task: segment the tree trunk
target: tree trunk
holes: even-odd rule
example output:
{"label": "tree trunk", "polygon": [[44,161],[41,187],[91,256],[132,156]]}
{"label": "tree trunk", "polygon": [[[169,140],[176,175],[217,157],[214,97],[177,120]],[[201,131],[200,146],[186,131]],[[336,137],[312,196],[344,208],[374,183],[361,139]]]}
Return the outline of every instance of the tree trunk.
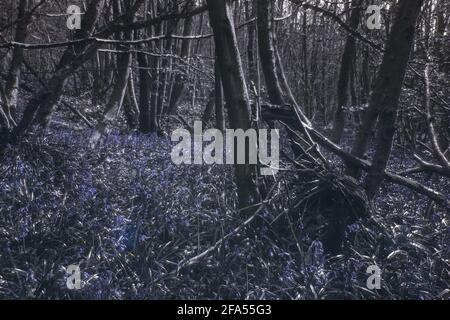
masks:
{"label": "tree trunk", "polygon": [[[213,114],[215,107],[215,98],[216,96],[215,89],[212,89],[209,94],[208,99],[205,110],[202,117],[202,121],[205,123],[209,122]],[[217,75],[214,76],[217,77]]]}
{"label": "tree trunk", "polygon": [[[348,97],[350,78],[351,78],[352,66],[355,60],[356,52],[356,40],[354,36],[348,35],[342,57],[337,89],[337,106],[334,118],[334,124],[332,136],[332,141],[338,145],[341,141],[345,126],[345,109],[348,105]],[[349,25],[354,31],[358,27],[361,17],[361,10],[362,0],[352,0],[352,11],[349,20]]]}
{"label": "tree trunk", "polygon": [[95,107],[96,106],[100,103],[101,98],[100,97],[101,93],[102,81],[102,61],[98,52],[95,57],[95,61],[94,65],[95,65],[94,77],[92,93],[92,103]]}
{"label": "tree trunk", "polygon": [[[256,30],[255,26],[256,22],[253,22],[248,25],[248,38],[247,49],[248,71],[249,75],[250,83],[256,84],[257,80],[257,70],[255,58],[255,54],[254,50],[255,48]],[[254,15],[255,9],[255,3],[251,10],[249,6],[250,2],[246,2],[246,8],[245,6],[246,15],[246,19],[249,20],[253,18],[255,14]]]}
{"label": "tree trunk", "polygon": [[[0,133],[7,132],[9,132],[11,125],[8,117],[4,110],[3,104],[0,104]],[[6,100],[6,96],[5,91],[3,87],[1,81],[0,84],[0,103],[1,101],[2,100]],[[1,143],[0,145],[1,147]]]}
{"label": "tree trunk", "polygon": [[[158,115],[162,114],[165,107],[167,91],[168,84],[170,83],[170,68],[172,57],[162,57],[161,59],[160,86],[159,84],[158,94],[157,109]],[[166,35],[171,36],[177,28],[179,19],[174,19],[167,22],[166,27]],[[174,41],[169,38],[165,42],[163,54],[173,54]],[[172,1],[171,7],[173,11],[177,11],[177,5],[176,1]]]}
{"label": "tree trunk", "polygon": [[275,49],[274,44],[273,27],[273,21],[272,17],[273,7],[272,0],[254,0],[254,5],[256,6],[257,10],[258,43],[262,69],[270,102],[276,105],[284,105],[285,103],[282,94],[280,83],[276,69]]}
{"label": "tree trunk", "polygon": [[[175,77],[174,84],[169,102],[168,113],[173,115],[177,113],[178,105],[179,101],[182,96],[185,89],[184,83],[186,80],[186,75],[182,72],[178,72]],[[191,49],[191,39],[183,39],[181,46],[181,52],[180,56],[185,60],[189,58]],[[188,17],[184,20],[183,35],[186,37],[191,36],[193,28],[193,17]]]}
{"label": "tree trunk", "polygon": [[124,110],[127,123],[130,129],[132,129],[136,128],[139,112],[139,105],[137,101],[136,93],[135,92],[134,77],[132,72],[130,71],[131,72],[129,78],[127,92],[126,97],[126,101],[124,104]]}
{"label": "tree trunk", "polygon": [[[108,130],[115,120],[122,106],[129,81],[132,58],[129,45],[118,45],[117,47],[118,51],[124,51],[126,52],[117,53],[117,58],[116,63],[118,70],[112,93],[108,102],[102,119],[97,125],[96,130],[91,138],[91,145],[95,145],[101,136],[108,133]],[[116,0],[114,10],[116,17],[120,16],[122,14],[120,4],[120,0]],[[121,38],[125,40],[132,40],[132,31],[127,31]],[[134,16],[129,16],[127,20],[128,24],[134,21]],[[126,7],[130,5],[130,2],[125,2]]]}
{"label": "tree trunk", "polygon": [[[36,123],[40,124],[44,127],[48,124],[55,105],[57,104],[61,96],[63,88],[68,77],[97,52],[99,45],[95,44],[80,43],[73,46],[68,47],[61,58],[54,74],[50,80],[48,86],[42,89],[34,95],[27,104],[21,120],[13,132],[12,137],[15,141],[23,135]],[[95,1],[91,0],[88,4],[86,13],[82,21],[82,28],[75,33],[75,39],[81,39],[87,37],[92,33],[103,9],[106,0]]]}
{"label": "tree trunk", "polygon": [[108,128],[112,125],[118,114],[122,106],[124,99],[130,74],[131,60],[131,53],[120,53],[118,59],[117,59],[119,70],[116,78],[116,82],[113,88],[113,91],[109,100],[106,106],[105,112],[102,119],[97,126],[94,134],[92,138],[92,142],[94,145],[103,134],[107,134]]}
{"label": "tree trunk", "polygon": [[[273,23],[272,10],[273,12],[272,0],[255,0],[257,8],[257,16],[259,55],[261,59],[261,64],[269,97],[270,104],[282,106],[286,104],[283,95],[277,70],[275,39],[273,28]],[[305,123],[309,125],[309,121],[296,103],[286,79],[284,75],[284,71],[280,60],[279,65],[284,85],[289,96],[289,99],[297,115],[299,128],[306,137],[306,140],[312,143],[312,140],[304,127]],[[288,133],[291,140],[292,149],[296,157],[300,156],[303,152],[296,142],[298,139],[295,133],[289,130]]]}
{"label": "tree trunk", "polygon": [[361,76],[361,80],[362,86],[361,91],[362,103],[365,104],[367,103],[370,95],[370,62],[369,49],[364,47],[363,60]]}
{"label": "tree trunk", "polygon": [[373,159],[371,168],[366,179],[366,188],[369,198],[373,198],[378,190],[383,178],[390,155],[392,147],[394,135],[396,131],[395,127],[400,96],[403,83],[414,40],[416,25],[424,0],[401,0],[398,5],[396,16],[388,42],[387,47],[371,99],[367,115],[364,119],[358,138],[354,155],[361,158],[361,152],[365,152],[367,141],[363,138],[368,137],[367,130],[371,130],[371,126],[368,122],[373,115],[379,116],[378,123],[378,130],[375,143],[375,154]]}
{"label": "tree trunk", "polygon": [[139,69],[139,121],[140,131],[145,134],[155,132],[157,127],[157,123],[155,123],[156,118],[154,115],[152,118],[152,111],[151,96],[150,89],[151,89],[153,80],[150,74],[149,65],[147,57],[144,53],[137,53]]}
{"label": "tree trunk", "polygon": [[310,101],[310,92],[309,73],[308,50],[307,20],[307,12],[305,9],[303,14],[302,37],[302,55],[303,77],[304,103],[305,111],[306,115],[311,119],[312,113]]}
{"label": "tree trunk", "polygon": [[223,94],[222,79],[219,66],[217,57],[217,53],[216,52],[215,69],[215,86],[214,93],[215,91],[214,98],[215,109],[216,121],[216,127],[223,132],[225,131],[225,115],[223,99]]}
{"label": "tree trunk", "polygon": [[[215,43],[218,56],[218,61],[223,83],[224,96],[227,106],[230,126],[234,129],[239,129],[246,130],[251,129],[251,111],[246,83],[236,37],[234,23],[229,0],[207,0],[208,8],[210,17],[210,21],[214,34]],[[257,175],[256,166],[248,164],[235,164],[235,174],[238,193],[238,199],[240,208],[246,208],[243,212],[244,215],[249,215],[253,213],[255,208],[247,208],[261,201],[260,194],[256,183]],[[245,151],[249,153],[249,148]]]}
{"label": "tree trunk", "polygon": [[[364,115],[352,149],[352,154],[361,159],[367,151],[371,136],[380,114],[384,110],[396,110],[399,102],[399,98],[411,50],[411,46],[414,38],[415,22],[417,19],[417,14],[409,17],[404,16],[404,11],[419,10],[415,8],[420,7],[423,1],[415,0],[410,2],[403,0],[398,6],[399,13],[397,26],[390,35],[385,53],[375,81],[369,102],[369,106]],[[348,170],[351,175],[357,177],[360,171],[348,164]],[[407,3],[413,3],[410,7]]]}
{"label": "tree trunk", "polygon": [[[5,89],[6,91],[5,100],[5,113],[9,120],[10,124],[15,125],[14,115],[13,113],[17,106],[21,68],[24,56],[24,48],[15,47],[13,50],[11,65],[7,77]],[[18,17],[17,15],[18,22],[14,41],[20,43],[24,43],[28,34],[28,27],[31,21],[31,15],[26,12],[29,5],[29,0],[20,0],[18,10]]]}
{"label": "tree trunk", "polygon": [[[154,56],[150,56],[150,70],[152,78],[150,89],[150,114],[151,132],[157,132],[159,129],[159,112],[158,107],[160,87],[162,85],[161,81],[162,77],[162,58]],[[156,52],[163,52],[163,41],[161,40],[156,42],[153,48]],[[161,35],[163,27],[162,22],[154,27],[154,35]]]}

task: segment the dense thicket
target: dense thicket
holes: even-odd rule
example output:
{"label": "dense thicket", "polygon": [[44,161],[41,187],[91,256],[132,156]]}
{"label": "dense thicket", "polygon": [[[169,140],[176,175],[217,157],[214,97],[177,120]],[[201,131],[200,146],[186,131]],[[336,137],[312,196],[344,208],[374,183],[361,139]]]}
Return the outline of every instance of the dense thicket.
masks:
{"label": "dense thicket", "polygon": [[[176,297],[193,297],[187,281],[182,288],[174,289],[168,280],[175,272],[169,264],[188,269],[213,253],[221,256],[214,269],[228,261],[230,250],[239,246],[242,237],[253,242],[254,248],[245,252],[257,263],[258,251],[267,247],[289,254],[287,261],[278,261],[280,264],[297,264],[301,269],[311,265],[326,269],[323,262],[310,261],[322,243],[326,254],[351,253],[351,247],[380,259],[392,279],[382,296],[400,297],[408,293],[391,289],[399,281],[389,259],[411,257],[405,261],[425,261],[431,254],[436,264],[429,278],[420,280],[429,287],[415,286],[435,299],[449,283],[441,278],[448,270],[449,236],[435,234],[432,230],[448,230],[449,180],[450,175],[450,4],[445,0],[399,0],[399,1],[348,0],[348,1],[301,0],[89,0],[90,1],[10,0],[0,3],[0,242],[17,254],[17,263],[25,263],[20,241],[32,242],[37,237],[45,255],[35,254],[39,265],[47,254],[54,258],[61,248],[55,242],[74,241],[83,253],[90,244],[63,235],[70,223],[61,216],[64,213],[89,225],[81,233],[84,236],[98,227],[91,215],[104,219],[104,227],[113,231],[115,223],[104,215],[109,209],[130,211],[127,219],[125,213],[117,215],[133,222],[134,245],[129,234],[126,247],[133,254],[152,251],[159,268],[154,263],[133,258],[124,263],[135,272],[136,282],[147,284],[133,297],[149,296],[159,281],[171,289],[156,289],[155,297],[170,297],[170,290],[177,290]],[[264,164],[236,164],[231,177],[227,168],[180,172],[158,152],[169,156],[167,137],[176,127],[192,131],[195,120],[203,121],[205,127],[219,129],[279,128],[282,136],[282,174],[268,178],[259,174]],[[183,222],[183,213],[173,213],[178,194],[192,188],[188,210],[184,201],[179,209],[188,212],[194,208],[205,214],[200,220],[215,232],[204,234],[188,228],[194,221],[190,216]],[[301,283],[299,291],[288,289],[278,296],[267,278],[263,285],[274,297],[312,296],[304,292],[310,274],[292,271],[289,283]],[[0,295],[12,296],[12,287],[2,290],[3,277],[5,283],[12,283],[14,256],[3,267],[7,275],[0,274]],[[242,297],[242,289],[202,292],[206,297]],[[198,186],[175,180],[186,174],[199,174]],[[176,261],[161,261],[164,244],[176,247],[168,256]],[[381,14],[379,28],[372,27],[377,11],[367,10],[378,6]],[[37,216],[48,209],[47,226],[37,223]],[[160,275],[144,275],[135,270],[144,265]],[[360,297],[366,294],[338,286],[342,293]],[[363,240],[352,238],[357,224],[363,229]],[[49,295],[49,290],[33,285],[38,297]],[[133,171],[131,182],[120,173],[120,167]],[[145,239],[153,239],[161,247],[145,248]],[[79,6],[81,15],[66,12],[69,5]],[[81,20],[80,28],[68,29],[68,21]],[[60,233],[55,239],[47,229],[56,224]],[[259,252],[264,263],[272,256],[268,252]],[[93,240],[92,251],[100,246],[103,238]],[[152,229],[163,226],[166,231],[152,235]],[[237,283],[242,280],[240,272],[230,278]],[[156,212],[174,217],[161,221]],[[47,252],[44,246],[56,246],[55,252]],[[71,211],[79,200],[85,206]],[[417,225],[408,220],[411,215],[418,219]],[[29,221],[15,215],[30,214]],[[411,248],[424,250],[415,256]],[[257,297],[258,289],[246,296]],[[125,259],[121,250],[113,254]],[[410,229],[397,231],[397,225]]]}

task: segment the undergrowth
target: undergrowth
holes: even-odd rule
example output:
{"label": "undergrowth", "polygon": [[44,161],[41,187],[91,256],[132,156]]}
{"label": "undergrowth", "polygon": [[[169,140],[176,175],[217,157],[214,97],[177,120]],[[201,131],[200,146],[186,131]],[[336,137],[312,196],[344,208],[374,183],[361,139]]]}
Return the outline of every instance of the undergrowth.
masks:
{"label": "undergrowth", "polygon": [[[198,255],[243,223],[243,218],[236,209],[236,196],[232,166],[175,166],[170,159],[171,141],[166,137],[122,134],[114,131],[95,151],[88,147],[89,131],[54,127],[44,138],[30,138],[17,147],[7,149],[0,166],[0,298],[7,299],[74,299],[344,299],[450,299],[449,218],[442,207],[427,211],[428,201],[398,186],[386,185],[374,207],[370,218],[357,221],[346,227],[342,250],[338,255],[326,254],[321,242],[306,230],[302,217],[288,210],[294,200],[294,186],[291,172],[280,173],[276,195],[262,213],[262,222],[256,227],[252,225],[235,233],[197,263],[187,268],[178,269],[180,261]],[[66,285],[66,267],[74,264],[80,266],[82,273],[82,290],[70,291]],[[382,271],[381,290],[368,290],[366,269],[372,265],[378,265]]]}

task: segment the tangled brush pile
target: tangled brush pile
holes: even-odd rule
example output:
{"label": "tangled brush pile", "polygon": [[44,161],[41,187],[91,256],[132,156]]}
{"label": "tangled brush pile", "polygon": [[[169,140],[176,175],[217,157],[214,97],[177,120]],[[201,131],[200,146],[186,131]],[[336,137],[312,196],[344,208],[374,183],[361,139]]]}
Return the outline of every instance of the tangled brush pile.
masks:
{"label": "tangled brush pile", "polygon": [[356,222],[362,218],[369,218],[371,211],[368,200],[363,188],[359,186],[355,180],[347,176],[338,176],[335,172],[327,171],[325,173],[314,171],[310,171],[314,178],[308,182],[300,184],[300,187],[296,195],[296,202],[292,210],[297,213],[305,228],[312,237],[322,241],[327,252],[335,254],[339,253],[344,236],[346,227]]}

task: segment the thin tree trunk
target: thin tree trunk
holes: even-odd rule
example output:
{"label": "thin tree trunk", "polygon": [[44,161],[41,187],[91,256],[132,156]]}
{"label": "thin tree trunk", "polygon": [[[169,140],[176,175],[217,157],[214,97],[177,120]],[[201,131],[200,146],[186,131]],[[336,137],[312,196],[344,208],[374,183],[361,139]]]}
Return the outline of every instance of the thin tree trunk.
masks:
{"label": "thin tree trunk", "polygon": [[[9,118],[5,112],[3,106],[3,104],[0,104],[0,133],[4,132],[8,132],[10,130],[11,126],[9,119]],[[1,81],[0,83],[0,103],[2,100],[6,101],[6,96],[5,91],[3,87]]]}
{"label": "thin tree trunk", "polygon": [[[269,97],[271,104],[282,106],[285,104],[279,78],[278,78],[276,58],[275,38],[273,32],[273,22],[272,13],[273,9],[271,0],[255,0],[257,8],[257,16],[259,55],[261,59],[261,64]],[[298,119],[299,128],[306,137],[306,140],[312,143],[312,140],[307,131],[305,130],[304,125],[309,125],[309,121],[304,115],[296,103],[285,77],[283,77],[283,81],[290,98],[291,103],[293,104],[292,107],[295,111]],[[302,149],[295,143],[298,139],[295,133],[294,133],[289,130],[288,134],[290,135],[292,149],[296,157],[300,156],[302,153]],[[284,75],[284,71],[279,62],[280,74]]]}
{"label": "thin tree trunk", "polygon": [[[38,92],[30,100],[26,106],[21,120],[13,132],[12,137],[15,141],[18,139],[29,130],[30,130],[34,123],[38,123],[44,127],[48,125],[54,107],[58,102],[61,96],[63,88],[68,77],[97,52],[99,45],[95,44],[89,45],[85,43],[68,47],[61,58],[54,74],[50,80],[49,85]],[[105,0],[91,0],[88,5],[86,13],[84,17],[81,29],[76,32],[75,38],[79,39],[87,37],[93,31],[105,4]]]}
{"label": "thin tree trunk", "polygon": [[[393,138],[396,131],[395,127],[401,90],[403,83],[414,40],[416,25],[424,0],[401,0],[398,5],[396,16],[388,42],[387,47],[379,73],[374,92],[371,98],[371,103],[368,110],[374,109],[379,116],[378,123],[378,131],[375,143],[375,154],[372,162],[372,166],[365,181],[367,191],[369,198],[373,198],[377,192],[384,178],[384,174],[389,160],[393,142]],[[363,147],[366,141],[358,140]],[[367,128],[361,127],[361,131],[367,130]],[[368,134],[359,134],[364,138]]]}
{"label": "thin tree trunk", "polygon": [[[150,90],[150,114],[151,132],[157,132],[159,129],[159,113],[158,106],[160,87],[162,85],[161,81],[162,73],[162,60],[160,57],[150,56],[150,71],[152,76],[152,80]],[[159,42],[155,43],[154,50],[161,52],[163,51],[163,42],[161,39]],[[156,35],[162,35],[162,23],[155,26],[154,31]]]}
{"label": "thin tree trunk", "polygon": [[[112,93],[108,102],[102,119],[98,124],[94,133],[91,138],[91,145],[94,146],[102,135],[107,134],[110,126],[112,126],[122,107],[129,81],[132,58],[129,45],[118,45],[118,51],[124,51],[126,52],[117,53],[117,66],[118,70],[114,87]],[[122,14],[120,3],[120,0],[116,0],[114,8],[116,18]],[[128,31],[121,37],[125,40],[132,40],[132,31]],[[132,23],[134,19],[132,15],[127,20],[128,23]],[[125,6],[129,7],[130,3],[125,1]]]}
{"label": "thin tree trunk", "polygon": [[370,59],[369,52],[368,48],[364,48],[363,58],[363,62],[361,76],[362,90],[361,94],[362,98],[362,103],[366,104],[368,101],[370,94]]}
{"label": "thin tree trunk", "polygon": [[257,10],[258,43],[262,69],[264,75],[266,86],[270,101],[273,104],[280,105],[284,105],[285,103],[280,85],[280,83],[276,69],[276,64],[273,31],[273,21],[272,17],[273,7],[272,0],[254,0],[254,5],[256,6]]}
{"label": "thin tree trunk", "polygon": [[140,131],[145,134],[157,131],[156,130],[157,124],[152,121],[157,119],[151,115],[151,97],[150,90],[152,86],[152,79],[150,73],[148,60],[146,55],[142,53],[137,54],[138,59],[139,71],[139,121]]}
{"label": "thin tree trunk", "polygon": [[[424,104],[429,137],[431,141],[432,148],[435,158],[439,161],[440,165],[450,171],[450,162],[447,158],[445,154],[445,150],[442,150],[440,145],[437,131],[434,122],[434,115],[431,100],[431,94],[430,71],[430,64],[427,62],[424,73],[425,91]],[[448,126],[446,130],[449,130]]]}
{"label": "thin tree trunk", "polygon": [[[406,68],[409,58],[414,37],[414,27],[417,16],[415,15],[408,18],[399,15],[399,22],[396,26],[395,32],[391,32],[383,59],[375,81],[369,102],[369,106],[365,113],[352,148],[352,154],[359,158],[363,158],[368,148],[371,137],[379,115],[384,110],[396,110],[398,105]],[[414,4],[409,7],[411,11],[424,1],[415,0],[410,2],[402,0],[396,9],[400,10],[398,14],[402,14],[401,10],[406,11],[408,6],[405,2]],[[359,170],[348,164],[348,173],[355,177],[359,176]],[[414,24],[412,27],[410,19],[414,18]],[[406,23],[402,27],[401,23]]]}
{"label": "thin tree trunk", "polygon": [[[251,129],[251,111],[246,83],[236,37],[234,23],[229,0],[207,0],[208,7],[210,18],[210,22],[214,32],[215,43],[218,56],[218,61],[223,83],[224,96],[227,106],[230,126],[234,129],[239,129],[246,130]],[[246,208],[260,202],[261,198],[257,185],[257,170],[256,166],[248,164],[235,164],[235,174],[238,193],[239,207],[248,209],[243,210],[243,214],[248,216],[254,212],[255,207]],[[249,152],[248,148],[245,152]]]}
{"label": "thin tree trunk", "polygon": [[101,80],[102,74],[102,61],[98,52],[95,57],[95,64],[94,78],[92,94],[92,103],[95,107],[96,106],[100,103],[101,97],[100,99],[101,92],[101,88],[102,78]]}
{"label": "thin tree trunk", "polygon": [[135,91],[134,78],[132,71],[129,72],[131,72],[129,76],[128,85],[126,96],[126,101],[124,104],[124,111],[127,122],[128,125],[130,129],[134,129],[136,126],[138,118],[139,112],[139,106],[136,95]]}
{"label": "thin tree trunk", "polygon": [[[145,53],[138,53],[137,56],[139,68],[139,127],[141,132],[145,134],[157,132],[159,127],[158,120],[157,107],[152,93],[157,85],[154,83],[158,80],[155,75],[158,61],[156,57],[149,58]],[[159,34],[161,27],[161,23],[148,30],[148,33],[153,34]],[[142,44],[142,50],[144,47]]]}
{"label": "thin tree trunk", "polygon": [[107,134],[109,128],[114,122],[122,106],[124,99],[127,87],[129,77],[130,73],[131,61],[131,53],[120,53],[117,61],[118,61],[119,70],[113,90],[110,98],[106,106],[106,109],[102,119],[97,126],[94,134],[92,140],[92,142],[94,145],[103,134]]}
{"label": "thin tree trunk", "polygon": [[[173,115],[177,113],[178,104],[182,96],[185,89],[186,74],[180,72],[175,76],[174,85],[169,102],[168,113]],[[181,57],[185,60],[189,58],[191,49],[191,43],[192,43],[190,39],[183,39],[181,46]],[[191,36],[193,28],[193,17],[187,17],[184,22],[183,32],[183,36],[187,37]]]}
{"label": "thin tree trunk", "polygon": [[[5,108],[5,113],[11,125],[15,125],[14,115],[14,111],[17,107],[17,100],[18,96],[21,71],[24,55],[24,48],[16,47],[13,49],[11,65],[7,77],[5,89],[5,100],[4,104]],[[29,5],[29,0],[20,0],[18,8],[18,15],[17,17],[18,21],[14,41],[20,43],[24,43],[28,35],[28,27],[31,21],[31,15],[26,12]]]}
{"label": "thin tree trunk", "polygon": [[[345,109],[348,105],[348,98],[350,78],[351,78],[352,66],[355,60],[356,50],[356,40],[352,35],[348,35],[342,57],[337,89],[337,106],[334,118],[334,123],[332,137],[332,141],[337,144],[340,143],[344,132],[345,124]],[[349,25],[354,31],[358,27],[361,17],[361,10],[362,0],[352,0],[352,11],[349,20]]]}
{"label": "thin tree trunk", "polygon": [[307,11],[305,10],[303,14],[302,37],[302,55],[303,77],[303,81],[305,112],[308,117],[311,118],[312,114],[311,106],[310,101],[310,92],[309,73],[308,50],[307,19]]}
{"label": "thin tree trunk", "polygon": [[[256,84],[256,79],[257,75],[255,59],[255,50],[256,29],[256,25],[255,27],[256,22],[253,22],[248,25],[248,38],[247,49],[248,71],[249,75],[250,83]],[[251,10],[249,4],[251,3],[248,1],[245,8],[246,14],[246,19],[249,20],[254,17],[255,7],[254,2]]]}
{"label": "thin tree trunk", "polygon": [[217,54],[216,52],[215,69],[215,88],[214,92],[215,92],[214,96],[216,121],[216,127],[223,132],[225,131],[225,115],[223,99],[223,94],[222,79],[219,65],[218,63]]}
{"label": "thin tree trunk", "polygon": [[202,117],[202,121],[205,123],[209,122],[213,114],[215,107],[215,98],[216,96],[215,89],[212,89],[209,94],[208,99],[205,110]]}
{"label": "thin tree trunk", "polygon": [[[166,102],[166,96],[167,88],[169,81],[169,74],[170,76],[169,68],[172,58],[168,57],[164,57],[161,59],[160,84],[158,90],[158,94],[157,109],[158,115],[162,114],[164,109],[164,105]],[[167,22],[166,29],[166,35],[171,36],[176,30],[178,23],[178,19],[174,19]],[[169,38],[165,42],[163,54],[172,54],[174,45],[173,44],[173,40]],[[177,5],[176,1],[172,1],[172,10],[175,11],[177,10]]]}

